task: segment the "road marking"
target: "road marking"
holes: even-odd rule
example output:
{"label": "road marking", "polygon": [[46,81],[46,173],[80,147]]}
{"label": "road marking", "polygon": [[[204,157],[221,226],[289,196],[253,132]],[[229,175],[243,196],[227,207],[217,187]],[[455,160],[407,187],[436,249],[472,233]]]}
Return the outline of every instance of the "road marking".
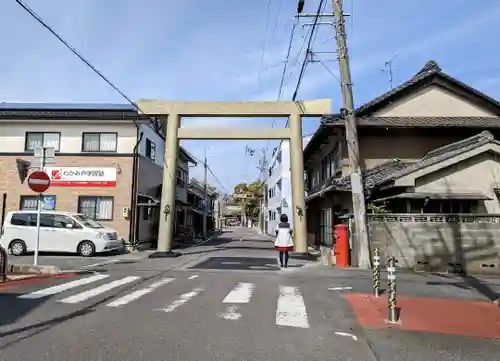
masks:
{"label": "road marking", "polygon": [[240,319],[242,315],[238,312],[237,313],[238,307],[239,306],[229,306],[226,311],[226,312],[219,314],[219,316],[225,319],[232,320],[238,320]]}
{"label": "road marking", "polygon": [[195,288],[190,292],[183,294],[176,300],[171,304],[165,308],[159,309],[156,310],[161,311],[168,313],[168,312],[172,312],[177,308],[186,303],[193,298],[199,294],[204,290],[200,288]]}
{"label": "road marking", "polygon": [[109,260],[102,262],[96,263],[88,265],[86,265],[79,268],[81,269],[85,269],[92,268],[96,267],[110,264],[115,263],[121,261],[121,259],[111,259],[113,260]]}
{"label": "road marking", "polygon": [[58,302],[63,303],[73,304],[81,302],[113,289],[114,288],[130,283],[141,278],[137,276],[128,276],[123,278],[100,286],[90,290],[85,291],[80,293],[58,301]]}
{"label": "road marking", "polygon": [[175,278],[165,278],[161,280],[151,284],[143,288],[137,290],[129,294],[115,300],[111,302],[106,305],[108,307],[119,307],[129,303],[136,300],[160,287],[173,281]]}
{"label": "road marking", "polygon": [[198,275],[194,275],[192,277],[191,275],[188,279],[190,280],[195,279],[199,276]]}
{"label": "road marking", "polygon": [[305,328],[309,328],[307,312],[302,295],[297,287],[284,286],[280,286],[280,292],[276,314],[276,325]]}
{"label": "road marking", "polygon": [[224,262],[220,262],[221,264],[226,265],[240,265],[243,263],[239,261],[222,261]]}
{"label": "road marking", "polygon": [[248,303],[252,296],[255,286],[251,283],[244,283],[240,282],[227,294],[222,303]]}
{"label": "road marking", "polygon": [[27,294],[21,295],[16,298],[23,299],[37,299],[48,296],[56,294],[76,287],[88,284],[107,278],[109,275],[96,274],[96,275],[88,277],[65,283],[55,286],[43,289]]}
{"label": "road marking", "polygon": [[350,337],[354,340],[356,341],[358,340],[357,336],[354,335],[349,333],[343,332],[335,332],[336,335]]}
{"label": "road marking", "polygon": [[347,286],[345,287],[331,287],[327,289],[333,291],[352,290],[352,287],[351,286]]}

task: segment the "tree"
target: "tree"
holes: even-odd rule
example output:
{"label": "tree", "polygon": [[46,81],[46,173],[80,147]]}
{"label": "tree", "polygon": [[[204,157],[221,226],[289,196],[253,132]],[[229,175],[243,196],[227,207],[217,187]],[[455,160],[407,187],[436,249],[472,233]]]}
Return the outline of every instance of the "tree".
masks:
{"label": "tree", "polygon": [[237,204],[245,207],[245,212],[248,217],[258,217],[260,209],[260,202],[262,198],[263,194],[264,183],[258,180],[248,184],[244,183],[237,184],[234,188],[234,197],[236,200]]}

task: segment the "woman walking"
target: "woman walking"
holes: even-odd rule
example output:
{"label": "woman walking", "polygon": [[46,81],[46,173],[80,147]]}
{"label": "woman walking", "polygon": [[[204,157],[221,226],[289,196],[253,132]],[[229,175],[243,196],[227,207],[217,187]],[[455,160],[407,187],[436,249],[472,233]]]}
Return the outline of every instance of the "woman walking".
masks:
{"label": "woman walking", "polygon": [[279,253],[279,258],[280,266],[286,268],[288,267],[289,252],[293,250],[293,231],[290,226],[288,222],[288,218],[286,214],[282,214],[280,217],[280,223],[277,227],[275,231],[276,233],[275,248]]}

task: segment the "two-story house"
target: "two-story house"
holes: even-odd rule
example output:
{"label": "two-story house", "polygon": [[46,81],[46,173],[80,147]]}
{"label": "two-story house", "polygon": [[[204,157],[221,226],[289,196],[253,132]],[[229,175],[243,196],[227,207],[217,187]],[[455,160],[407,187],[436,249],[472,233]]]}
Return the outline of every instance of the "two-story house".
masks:
{"label": "two-story house", "polygon": [[[0,107],[0,185],[2,221],[7,211],[19,209],[37,209],[37,198],[24,181],[21,185],[15,159],[33,162],[34,149],[40,147],[54,148],[56,156],[53,164],[46,165],[45,170],[51,178],[51,185],[44,195],[44,207],[47,209],[85,213],[94,219],[117,230],[125,240],[142,241],[152,237],[154,230],[149,224],[160,215],[152,210],[159,204],[158,186],[162,183],[164,157],[164,138],[160,122],[138,115],[134,107],[126,105],[79,104],[12,104],[2,103]],[[179,200],[186,203],[187,194],[188,163],[195,160],[181,148],[181,159],[178,172]]]}
{"label": "two-story house", "polygon": [[[500,103],[447,74],[433,61],[429,61],[423,68],[406,82],[356,109],[359,148],[367,205],[385,204],[386,211],[411,214],[440,213],[500,213],[500,205],[497,197],[500,171],[496,139],[500,139]],[[307,176],[307,202],[308,232],[314,235],[317,244],[332,245],[332,226],[340,221],[336,216],[352,212],[352,207],[348,155],[345,138],[345,122],[339,115],[328,115],[323,118],[321,125],[305,149],[304,159]]]}
{"label": "two-story house", "polygon": [[188,186],[188,201],[189,207],[186,208],[185,213],[186,222],[185,224],[186,230],[192,232],[196,235],[203,235],[203,219],[205,215],[205,208],[207,212],[207,230],[212,231],[215,226],[215,216],[219,214],[220,210],[217,208],[219,204],[217,201],[217,193],[210,187],[207,188],[205,197],[205,189],[204,184],[192,179]]}

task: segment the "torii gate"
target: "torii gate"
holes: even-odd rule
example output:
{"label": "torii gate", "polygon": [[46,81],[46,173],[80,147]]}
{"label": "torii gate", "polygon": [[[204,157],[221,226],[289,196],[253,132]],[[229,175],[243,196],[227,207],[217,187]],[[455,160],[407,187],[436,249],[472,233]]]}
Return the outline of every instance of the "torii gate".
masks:
{"label": "torii gate", "polygon": [[[151,100],[138,100],[138,107],[144,115],[167,117],[165,153],[166,167],[164,167],[161,206],[164,215],[160,217],[157,251],[149,256],[151,258],[176,257],[181,254],[171,250],[174,234],[174,218],[176,195],[176,173],[180,139],[246,140],[279,139],[290,141],[290,153],[293,219],[295,252],[302,253],[307,253],[307,232],[305,206],[302,130],[302,117],[319,117],[330,112],[332,104],[331,98],[305,101],[285,102],[194,102]],[[222,129],[204,128],[181,128],[181,117],[237,117],[241,118],[252,117],[288,117],[288,128],[226,128]]]}

